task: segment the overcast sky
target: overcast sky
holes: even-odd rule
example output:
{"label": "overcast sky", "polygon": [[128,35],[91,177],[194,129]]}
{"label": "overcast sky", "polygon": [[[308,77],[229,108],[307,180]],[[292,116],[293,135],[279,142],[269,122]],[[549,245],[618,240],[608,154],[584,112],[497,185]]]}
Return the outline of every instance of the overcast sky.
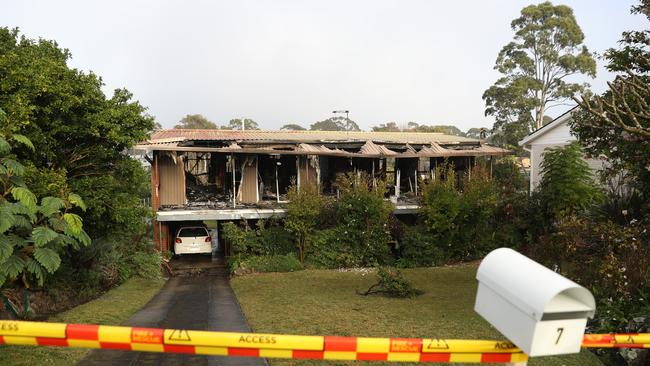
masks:
{"label": "overcast sky", "polygon": [[[493,69],[497,53],[513,36],[509,24],[530,1],[381,1],[377,0],[361,1],[188,1],[49,1],[3,0],[0,9],[0,26],[19,27],[26,36],[53,39],[72,52],[71,66],[93,71],[103,77],[107,94],[117,87],[127,87],[163,126],[171,127],[186,114],[202,114],[219,125],[242,116],[255,119],[263,129],[276,129],[286,123],[297,123],[305,126],[331,116],[334,109],[349,109],[351,118],[364,129],[389,121],[455,125],[463,130],[482,126],[491,127],[492,121],[484,115],[483,92],[500,76]],[[623,30],[648,28],[645,18],[630,15],[630,6],[636,2],[627,0],[567,0],[560,2],[573,8],[589,49],[600,53],[616,44]],[[594,90],[603,92],[606,81],[613,79],[599,60],[598,77],[591,81]],[[559,107],[552,115],[564,112]]]}

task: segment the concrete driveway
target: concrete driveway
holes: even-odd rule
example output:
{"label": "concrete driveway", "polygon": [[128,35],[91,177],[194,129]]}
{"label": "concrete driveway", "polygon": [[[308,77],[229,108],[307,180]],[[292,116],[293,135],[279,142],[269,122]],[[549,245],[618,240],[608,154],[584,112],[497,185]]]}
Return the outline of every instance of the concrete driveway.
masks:
{"label": "concrete driveway", "polygon": [[[251,332],[243,315],[230,285],[225,265],[208,267],[199,275],[171,277],[159,293],[143,308],[126,321],[123,325],[145,327],[244,332]],[[82,366],[101,365],[202,365],[218,366],[243,365],[262,366],[267,364],[265,359],[242,357],[207,356],[182,354],[134,352],[110,350],[93,350],[77,364]]]}

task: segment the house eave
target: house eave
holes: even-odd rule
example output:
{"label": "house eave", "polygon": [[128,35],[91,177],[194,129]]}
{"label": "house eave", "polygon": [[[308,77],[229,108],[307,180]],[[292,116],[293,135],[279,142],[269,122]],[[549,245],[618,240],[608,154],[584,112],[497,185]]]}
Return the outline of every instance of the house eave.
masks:
{"label": "house eave", "polygon": [[519,140],[518,145],[523,147],[531,144],[535,140],[552,130],[570,119],[572,114],[576,110],[577,106],[572,108],[568,111],[561,115],[551,122],[544,126],[538,129],[526,136],[520,141]]}

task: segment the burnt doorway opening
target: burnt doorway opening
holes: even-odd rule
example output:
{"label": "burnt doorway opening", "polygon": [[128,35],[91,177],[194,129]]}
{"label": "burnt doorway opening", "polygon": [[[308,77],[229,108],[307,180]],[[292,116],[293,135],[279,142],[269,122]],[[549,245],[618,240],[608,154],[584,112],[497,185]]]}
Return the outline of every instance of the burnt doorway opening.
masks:
{"label": "burnt doorway opening", "polygon": [[399,158],[395,160],[395,170],[396,178],[395,180],[396,190],[399,189],[399,195],[404,194],[415,194],[417,189],[418,179],[417,171],[418,173],[419,158]]}
{"label": "burnt doorway opening", "polygon": [[260,196],[262,200],[279,201],[287,201],[287,194],[292,183],[296,181],[297,172],[296,165],[296,155],[258,155],[260,182]]}

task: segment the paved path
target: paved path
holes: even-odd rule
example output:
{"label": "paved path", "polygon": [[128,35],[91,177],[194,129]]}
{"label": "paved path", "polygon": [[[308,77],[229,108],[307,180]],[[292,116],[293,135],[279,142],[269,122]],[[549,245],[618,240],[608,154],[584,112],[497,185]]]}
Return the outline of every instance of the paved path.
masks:
{"label": "paved path", "polygon": [[[251,332],[249,328],[229,283],[225,268],[221,267],[212,269],[206,273],[194,276],[176,277],[169,279],[160,292],[143,308],[126,321],[123,325],[162,328],[175,328],[199,330],[213,330],[243,332]],[[134,352],[110,350],[93,350],[76,365],[84,366],[107,365],[186,365],[235,366],[243,365],[260,366],[268,365],[264,359],[240,357],[206,356],[181,354]]]}

